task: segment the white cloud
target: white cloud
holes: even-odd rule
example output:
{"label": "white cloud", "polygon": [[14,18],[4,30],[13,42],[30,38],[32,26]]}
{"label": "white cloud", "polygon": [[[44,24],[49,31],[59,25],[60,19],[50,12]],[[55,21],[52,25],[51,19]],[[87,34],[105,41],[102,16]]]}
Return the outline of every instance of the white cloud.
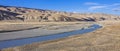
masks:
{"label": "white cloud", "polygon": [[113,8],[112,10],[117,12],[120,11],[120,8]]}
{"label": "white cloud", "polygon": [[86,2],[83,4],[89,6],[89,8],[87,9],[92,10],[101,9],[106,7],[108,7],[101,4],[93,2]]}
{"label": "white cloud", "polygon": [[98,3],[92,2],[88,2],[84,3],[84,5],[100,5]]}
{"label": "white cloud", "polygon": [[113,6],[120,6],[120,3],[115,3],[113,4],[111,5]]}
{"label": "white cloud", "polygon": [[93,10],[105,8],[108,6],[92,6],[88,8],[90,9],[88,10]]}
{"label": "white cloud", "polygon": [[[101,4],[93,2],[87,2],[83,4],[89,6],[88,10],[92,10],[101,9],[107,9],[116,11],[120,10],[120,8],[119,8],[119,10],[118,7],[119,7],[120,7],[120,2],[119,4],[119,1],[118,3],[108,4]],[[116,10],[113,8],[117,8]]]}

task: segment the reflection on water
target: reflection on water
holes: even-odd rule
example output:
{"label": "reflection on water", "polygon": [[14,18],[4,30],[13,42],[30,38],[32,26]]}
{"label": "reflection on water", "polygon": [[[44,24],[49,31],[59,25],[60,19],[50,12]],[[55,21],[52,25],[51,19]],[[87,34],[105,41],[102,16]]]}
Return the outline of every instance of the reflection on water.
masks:
{"label": "reflection on water", "polygon": [[78,30],[69,32],[62,33],[56,34],[45,36],[36,37],[30,38],[21,39],[15,40],[4,41],[0,41],[0,49],[11,47],[20,46],[20,45],[29,44],[35,42],[40,42],[44,41],[57,39],[67,37],[73,35],[81,34],[90,32],[95,30],[99,28],[100,28],[102,27],[96,24],[95,24],[90,27],[90,28]]}

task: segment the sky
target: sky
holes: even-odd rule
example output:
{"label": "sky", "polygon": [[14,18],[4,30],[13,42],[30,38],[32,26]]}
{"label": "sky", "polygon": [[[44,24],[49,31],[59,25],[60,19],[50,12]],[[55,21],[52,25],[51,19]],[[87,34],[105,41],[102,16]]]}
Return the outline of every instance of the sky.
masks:
{"label": "sky", "polygon": [[59,11],[73,12],[76,13],[100,13],[115,14],[120,15],[120,0],[0,0],[0,5],[10,6],[25,7],[31,8],[44,9],[52,10]]}

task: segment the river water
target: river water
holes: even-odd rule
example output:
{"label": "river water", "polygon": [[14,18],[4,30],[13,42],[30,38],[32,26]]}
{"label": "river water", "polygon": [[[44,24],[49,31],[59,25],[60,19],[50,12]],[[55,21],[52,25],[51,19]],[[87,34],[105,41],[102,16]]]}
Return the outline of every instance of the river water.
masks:
{"label": "river water", "polygon": [[[30,38],[20,39],[12,40],[4,41],[0,41],[0,49],[12,47],[19,46],[27,44],[30,44],[36,42],[41,42],[49,40],[53,40],[63,38],[74,35],[83,34],[91,32],[96,30],[102,27],[96,24],[93,25],[89,27],[89,28],[77,30],[74,31],[61,33],[49,35],[43,36],[34,37]],[[39,30],[39,29],[38,28],[38,30]]]}

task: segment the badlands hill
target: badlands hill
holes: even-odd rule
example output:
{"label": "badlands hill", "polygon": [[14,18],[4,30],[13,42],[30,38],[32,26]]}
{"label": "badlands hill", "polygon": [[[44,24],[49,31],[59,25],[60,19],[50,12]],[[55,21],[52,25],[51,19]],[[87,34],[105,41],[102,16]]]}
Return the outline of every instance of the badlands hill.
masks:
{"label": "badlands hill", "polygon": [[100,13],[83,13],[85,14],[81,13],[74,13],[66,12],[54,11],[50,10],[36,9],[30,8],[20,7],[8,6],[4,6],[0,5],[0,21],[15,21],[30,22],[59,22],[63,21],[61,22],[70,21],[68,22],[75,21],[97,21],[112,20],[120,20],[120,16],[113,15]]}

